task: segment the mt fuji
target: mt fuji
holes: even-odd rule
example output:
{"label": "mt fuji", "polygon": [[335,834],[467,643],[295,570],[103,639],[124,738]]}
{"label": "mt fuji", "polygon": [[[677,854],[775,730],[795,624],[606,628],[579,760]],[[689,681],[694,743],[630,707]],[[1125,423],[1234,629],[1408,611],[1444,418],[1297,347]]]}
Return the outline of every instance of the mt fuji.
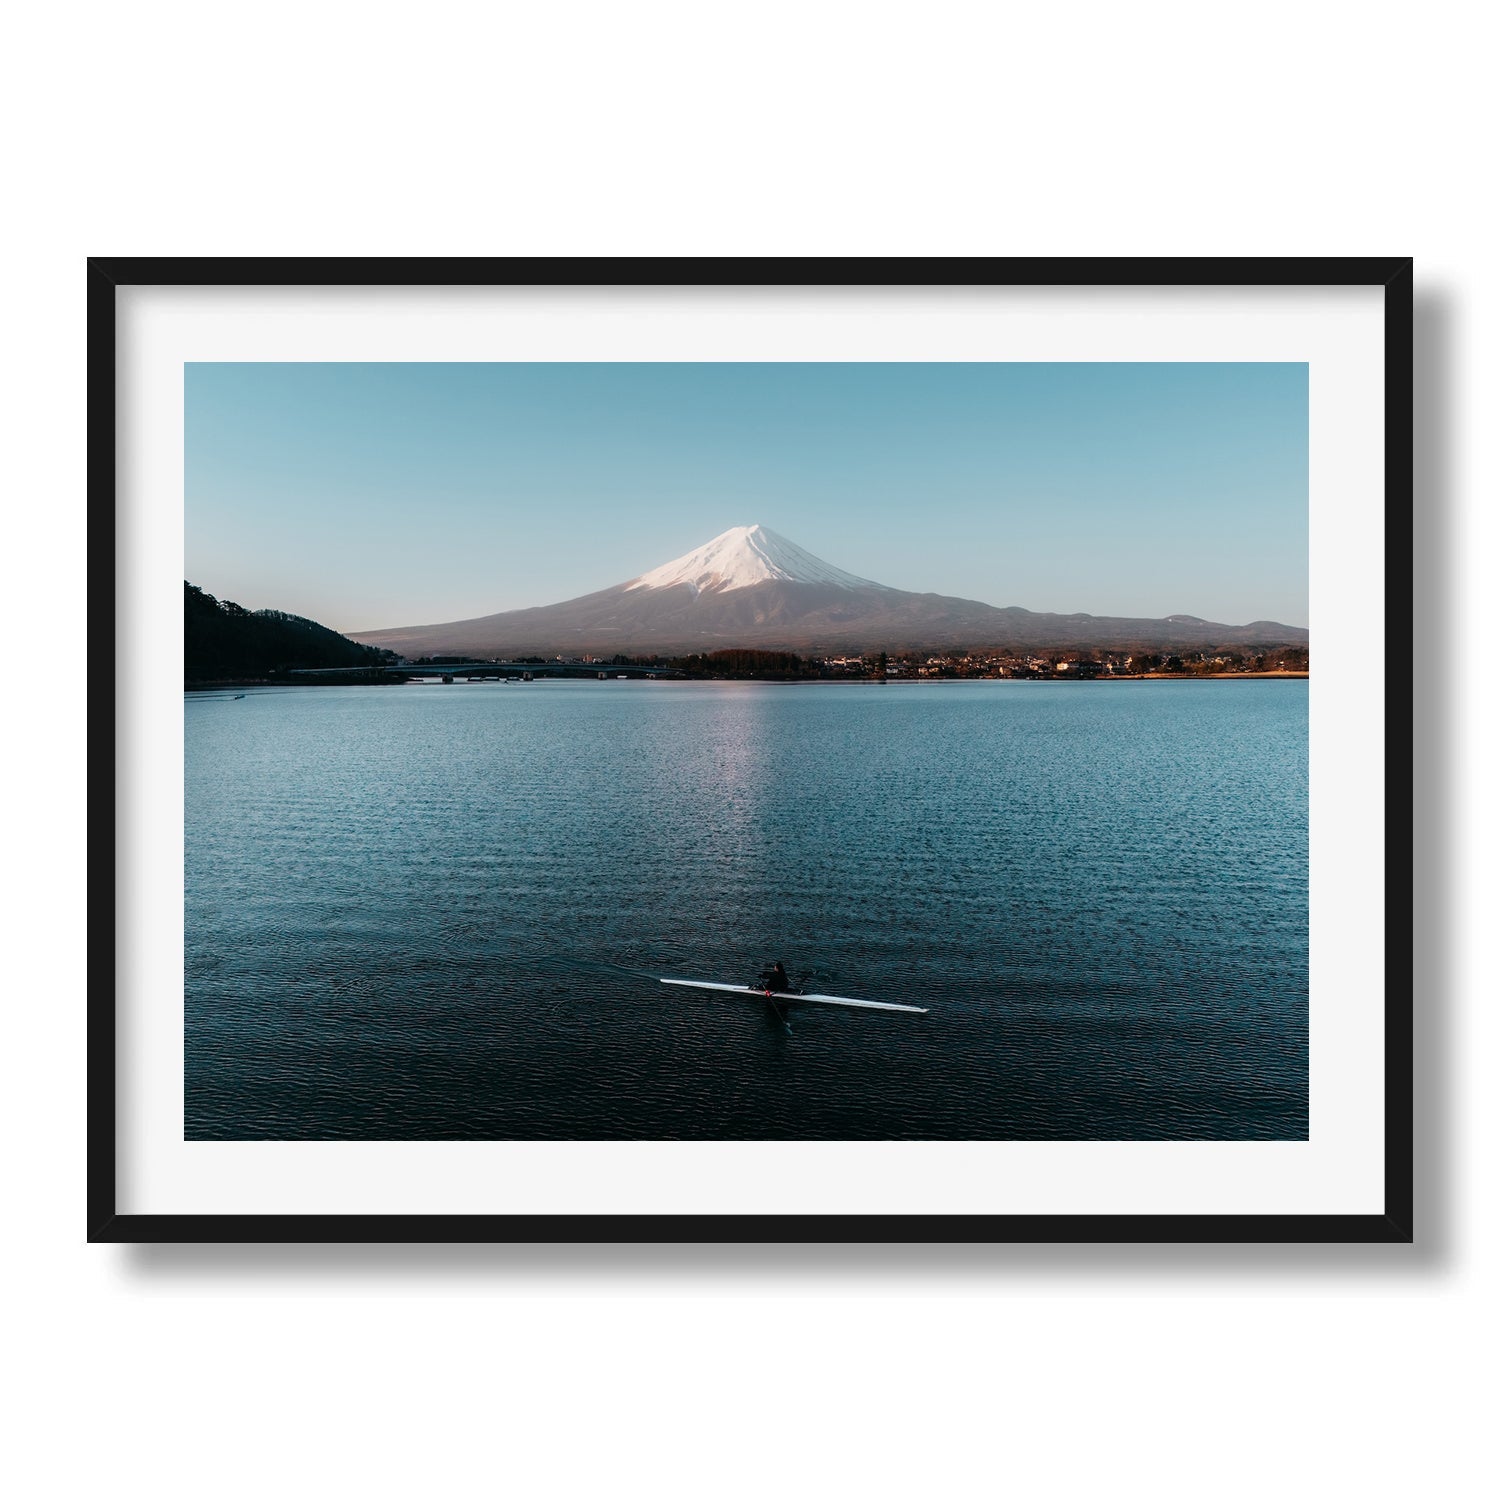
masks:
{"label": "mt fuji", "polygon": [[732,527],[689,553],[615,586],[557,604],[513,610],[456,622],[348,632],[351,639],[413,657],[425,654],[507,658],[525,655],[647,653],[674,655],[733,647],[841,651],[992,647],[1040,647],[1185,649],[1303,644],[1308,631],[1267,621],[1231,627],[1184,615],[1144,619],[1039,613],[954,597],[896,589],[840,570],[763,525]]}
{"label": "mt fuji", "polygon": [[696,550],[636,578],[625,585],[626,591],[686,586],[696,595],[705,592],[724,593],[769,582],[831,584],[847,589],[883,589],[881,585],[835,568],[768,528],[756,525],[730,529]]}

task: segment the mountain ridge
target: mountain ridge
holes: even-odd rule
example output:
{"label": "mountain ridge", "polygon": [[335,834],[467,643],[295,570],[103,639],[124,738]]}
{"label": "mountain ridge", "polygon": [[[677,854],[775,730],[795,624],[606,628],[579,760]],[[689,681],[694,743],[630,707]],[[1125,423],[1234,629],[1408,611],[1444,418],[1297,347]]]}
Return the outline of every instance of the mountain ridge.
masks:
{"label": "mountain ridge", "polygon": [[263,679],[289,669],[382,667],[391,659],[385,651],[358,643],[308,618],[275,609],[248,610],[231,600],[221,600],[184,580],[184,681],[190,683]]}
{"label": "mountain ridge", "polygon": [[346,632],[352,640],[410,655],[461,653],[485,656],[659,652],[673,654],[738,646],[790,650],[850,651],[966,647],[1117,649],[1132,646],[1170,650],[1305,644],[1307,629],[1264,620],[1237,627],[1182,614],[1158,618],[1041,612],[939,594],[898,590],[838,569],[762,525],[732,528],[682,556],[617,585],[569,600],[442,623]]}

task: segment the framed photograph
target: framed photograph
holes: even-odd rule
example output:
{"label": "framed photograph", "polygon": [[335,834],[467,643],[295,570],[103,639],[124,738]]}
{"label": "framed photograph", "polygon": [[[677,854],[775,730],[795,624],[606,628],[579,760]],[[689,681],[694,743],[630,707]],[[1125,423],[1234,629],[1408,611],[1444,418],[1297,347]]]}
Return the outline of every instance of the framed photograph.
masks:
{"label": "framed photograph", "polygon": [[88,1238],[96,1241],[1407,1241],[1413,1239],[1411,825],[1412,266],[1410,260],[96,260],[88,263],[91,608],[114,619],[117,680],[90,677],[93,864],[113,861],[115,901],[90,913]]}

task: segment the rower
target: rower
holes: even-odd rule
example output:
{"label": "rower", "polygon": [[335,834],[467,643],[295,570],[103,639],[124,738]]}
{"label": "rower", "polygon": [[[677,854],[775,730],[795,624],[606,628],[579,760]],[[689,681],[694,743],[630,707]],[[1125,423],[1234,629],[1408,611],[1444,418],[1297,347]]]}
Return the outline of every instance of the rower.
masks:
{"label": "rower", "polygon": [[773,966],[763,971],[760,977],[760,987],[768,993],[790,993],[789,977],[782,961],[778,959]]}

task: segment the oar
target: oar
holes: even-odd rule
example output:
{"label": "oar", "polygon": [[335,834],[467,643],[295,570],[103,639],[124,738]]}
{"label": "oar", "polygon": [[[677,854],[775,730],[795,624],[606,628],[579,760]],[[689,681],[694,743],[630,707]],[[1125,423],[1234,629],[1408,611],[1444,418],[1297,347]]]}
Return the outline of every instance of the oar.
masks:
{"label": "oar", "polygon": [[792,1035],[793,1033],[789,1023],[780,1008],[772,997],[771,992],[767,991],[765,997],[780,1021],[781,1021],[788,1035]]}

